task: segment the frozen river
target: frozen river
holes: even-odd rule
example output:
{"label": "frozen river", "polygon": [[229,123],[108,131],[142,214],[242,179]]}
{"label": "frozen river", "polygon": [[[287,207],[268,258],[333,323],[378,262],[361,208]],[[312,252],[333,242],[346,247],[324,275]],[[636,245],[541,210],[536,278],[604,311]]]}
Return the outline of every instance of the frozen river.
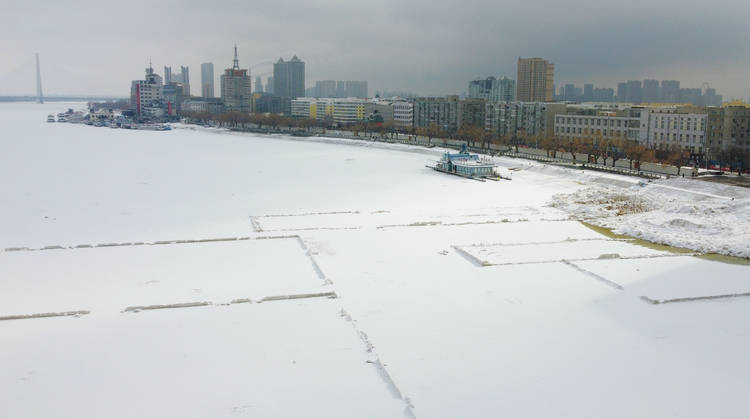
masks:
{"label": "frozen river", "polygon": [[[134,131],[45,122],[47,114],[64,111],[65,104],[0,104],[0,320],[0,418],[80,417],[305,417],[324,418],[591,417],[747,417],[745,398],[750,388],[750,324],[750,266],[717,262],[599,234],[569,217],[583,212],[585,191],[632,189],[638,179],[569,171],[520,160],[501,159],[502,170],[514,180],[483,183],[437,173],[424,167],[440,151],[372,143],[264,137],[182,127],[168,132]],[[718,185],[712,190],[683,181],[652,186],[644,199],[674,201],[677,193],[694,193],[707,209],[716,205],[712,199],[744,206],[748,197],[740,189]],[[697,234],[668,220],[657,225],[649,212],[621,224],[632,228],[652,224],[687,242]],[[725,242],[742,255],[747,237]],[[548,206],[558,194],[569,194],[563,205]],[[69,315],[20,319],[45,313]],[[689,223],[701,225],[693,213]]]}

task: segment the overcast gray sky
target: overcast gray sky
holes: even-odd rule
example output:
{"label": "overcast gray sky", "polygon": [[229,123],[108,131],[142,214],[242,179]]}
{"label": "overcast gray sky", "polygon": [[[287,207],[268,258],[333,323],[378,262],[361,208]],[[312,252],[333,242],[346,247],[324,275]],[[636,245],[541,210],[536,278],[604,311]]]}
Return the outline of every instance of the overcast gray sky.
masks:
{"label": "overcast gray sky", "polygon": [[505,75],[515,78],[517,56],[541,56],[555,63],[555,84],[593,82],[604,87],[616,87],[616,82],[628,79],[678,79],[687,87],[699,87],[706,81],[726,97],[750,98],[750,0],[719,0],[708,3],[691,0],[569,0],[565,1],[431,0],[384,0],[363,2],[326,0],[224,1],[167,0],[115,2],[105,1],[80,1],[0,0],[0,94],[34,94],[33,53],[40,52],[45,94],[129,95],[130,80],[141,78],[150,57],[158,74],[163,74],[163,65],[190,66],[192,94],[200,94],[200,62],[214,62],[216,77],[231,63],[233,44],[238,43],[241,68],[251,65],[251,74],[269,75],[272,60],[296,54],[306,62],[308,87],[323,79],[368,80],[371,94],[380,89],[412,91],[421,94],[459,93],[467,90],[467,81],[478,76]]}

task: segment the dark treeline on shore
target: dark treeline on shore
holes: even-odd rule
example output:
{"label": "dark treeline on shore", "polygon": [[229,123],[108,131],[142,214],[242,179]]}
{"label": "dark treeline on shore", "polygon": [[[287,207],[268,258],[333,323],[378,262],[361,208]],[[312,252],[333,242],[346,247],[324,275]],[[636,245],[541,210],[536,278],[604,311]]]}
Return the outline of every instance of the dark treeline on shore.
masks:
{"label": "dark treeline on shore", "polygon": [[[454,132],[447,132],[434,123],[427,127],[399,127],[391,121],[381,122],[367,121],[351,124],[336,124],[329,120],[322,120],[291,117],[279,114],[269,114],[233,112],[220,113],[222,114],[200,113],[187,113],[182,115],[191,122],[205,125],[209,124],[221,127],[240,129],[253,129],[286,132],[299,132],[323,134],[328,130],[337,129],[349,131],[356,137],[363,136],[378,139],[392,139],[398,134],[408,135],[415,140],[420,137],[426,139],[428,146],[436,138],[462,141],[473,149],[489,152],[504,148],[518,152],[523,148],[530,147],[545,150],[548,157],[554,158],[561,153],[566,153],[576,161],[578,155],[586,155],[586,160],[581,162],[593,162],[602,161],[613,166],[619,160],[628,160],[631,168],[639,166],[641,162],[668,164],[679,168],[685,166],[706,166],[706,161],[699,156],[692,155],[676,145],[670,147],[648,148],[634,140],[617,137],[613,138],[601,136],[564,137],[553,135],[528,135],[522,130],[501,135],[487,131],[481,127],[473,125],[464,125]],[[742,174],[750,166],[750,156],[737,146],[721,152],[718,156],[719,165]]]}

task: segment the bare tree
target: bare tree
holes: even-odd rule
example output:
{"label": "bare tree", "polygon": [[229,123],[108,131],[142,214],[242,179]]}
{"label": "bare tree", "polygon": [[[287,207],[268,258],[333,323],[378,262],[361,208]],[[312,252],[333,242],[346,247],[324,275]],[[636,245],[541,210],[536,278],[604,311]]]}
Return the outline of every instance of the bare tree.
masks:
{"label": "bare tree", "polygon": [[547,157],[555,157],[556,150],[560,147],[560,141],[558,137],[554,135],[547,135],[542,138],[541,142],[541,146],[546,152]]}
{"label": "bare tree", "polygon": [[564,152],[570,153],[573,159],[574,163],[577,162],[576,155],[580,147],[580,139],[573,137],[564,137],[561,141],[561,146]]}
{"label": "bare tree", "polygon": [[431,143],[432,138],[439,137],[439,136],[444,135],[444,133],[442,129],[438,124],[433,122],[427,128],[426,134],[428,137],[428,145],[432,144]]}
{"label": "bare tree", "polygon": [[680,176],[682,166],[687,163],[690,155],[687,151],[683,150],[678,144],[674,144],[669,147],[667,158],[667,161],[669,164],[677,167],[677,175]]}

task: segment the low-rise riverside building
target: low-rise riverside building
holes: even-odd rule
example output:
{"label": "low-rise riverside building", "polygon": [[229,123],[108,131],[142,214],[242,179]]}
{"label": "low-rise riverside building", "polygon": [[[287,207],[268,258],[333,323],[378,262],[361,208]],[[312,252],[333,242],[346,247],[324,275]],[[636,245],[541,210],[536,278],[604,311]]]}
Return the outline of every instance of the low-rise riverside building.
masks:
{"label": "low-rise riverside building", "polygon": [[641,131],[641,118],[640,113],[634,114],[629,110],[615,111],[588,110],[572,108],[565,113],[555,115],[554,124],[554,134],[562,138],[596,138],[630,140],[639,140]]}
{"label": "low-rise riverside building", "polygon": [[394,125],[400,128],[411,128],[414,124],[414,103],[410,101],[398,99],[395,99],[392,103]]}
{"label": "low-rise riverside building", "polygon": [[394,121],[394,111],[393,102],[389,100],[349,98],[299,98],[291,101],[291,113],[292,117],[324,120],[329,119],[336,123],[343,124],[353,124],[365,121],[384,122]]}
{"label": "low-rise riverside building", "polygon": [[736,149],[745,153],[745,155],[750,155],[750,105],[739,101],[726,103],[720,107],[714,107],[708,108],[706,154],[711,158],[716,158],[721,152],[733,149]]}
{"label": "low-rise riverside building", "polygon": [[299,118],[304,118],[322,120],[333,119],[334,100],[329,98],[299,98],[291,101],[291,116]]}
{"label": "low-rise riverside building", "polygon": [[646,124],[646,132],[641,135],[643,145],[648,147],[665,149],[674,146],[679,146],[682,150],[702,155],[706,146],[706,136],[708,117],[708,112],[707,108],[670,106],[652,107],[644,108],[641,112],[641,122]]}
{"label": "low-rise riverside building", "polygon": [[187,100],[182,103],[180,112],[184,113],[207,113],[216,114],[224,112],[225,109],[222,101],[218,98],[210,98],[212,99],[194,100]]}
{"label": "low-rise riverside building", "polygon": [[488,102],[485,106],[485,130],[500,136],[524,134],[528,136],[548,135],[553,133],[555,120],[555,116],[566,111],[566,104],[534,102]]}

